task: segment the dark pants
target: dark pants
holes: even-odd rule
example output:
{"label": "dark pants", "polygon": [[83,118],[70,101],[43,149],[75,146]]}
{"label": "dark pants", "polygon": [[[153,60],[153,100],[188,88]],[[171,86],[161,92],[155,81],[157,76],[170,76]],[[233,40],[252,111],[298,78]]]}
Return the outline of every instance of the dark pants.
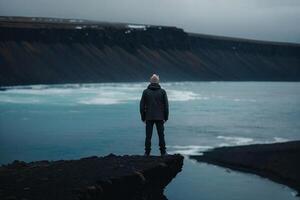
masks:
{"label": "dark pants", "polygon": [[164,135],[164,121],[162,120],[146,120],[146,133],[145,146],[145,150],[146,154],[149,154],[151,150],[151,141],[153,130],[153,126],[155,123],[157,131],[159,139],[160,152],[163,153],[167,152],[166,151]]}

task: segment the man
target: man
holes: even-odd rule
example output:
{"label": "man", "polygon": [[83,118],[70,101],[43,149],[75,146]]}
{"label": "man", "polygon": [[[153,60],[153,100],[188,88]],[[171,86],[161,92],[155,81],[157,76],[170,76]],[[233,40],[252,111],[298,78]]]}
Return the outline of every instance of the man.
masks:
{"label": "man", "polygon": [[146,128],[145,151],[145,156],[149,156],[151,151],[151,140],[153,128],[154,123],[156,126],[159,139],[160,152],[162,156],[167,155],[166,151],[164,135],[164,123],[168,120],[169,110],[168,100],[166,91],[159,86],[159,75],[153,74],[150,79],[150,83],[147,88],[143,92],[142,97],[140,101],[140,112],[142,121],[146,124]]}

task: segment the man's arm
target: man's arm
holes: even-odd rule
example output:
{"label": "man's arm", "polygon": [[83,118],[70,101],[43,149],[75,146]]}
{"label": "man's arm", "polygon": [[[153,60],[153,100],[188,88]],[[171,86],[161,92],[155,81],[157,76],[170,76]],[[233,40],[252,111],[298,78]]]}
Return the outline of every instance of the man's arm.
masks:
{"label": "man's arm", "polygon": [[164,115],[165,121],[167,121],[169,116],[169,106],[167,94],[168,93],[164,92]]}
{"label": "man's arm", "polygon": [[145,92],[143,92],[140,102],[140,110],[141,120],[144,121],[145,121]]}

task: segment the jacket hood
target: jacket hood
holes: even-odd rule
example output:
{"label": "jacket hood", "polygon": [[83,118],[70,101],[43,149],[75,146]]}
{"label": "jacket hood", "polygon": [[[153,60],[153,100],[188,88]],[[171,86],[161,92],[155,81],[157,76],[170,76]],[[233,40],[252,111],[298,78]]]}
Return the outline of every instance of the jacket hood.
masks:
{"label": "jacket hood", "polygon": [[153,90],[161,89],[161,86],[157,83],[152,83],[150,84],[149,84],[147,88]]}

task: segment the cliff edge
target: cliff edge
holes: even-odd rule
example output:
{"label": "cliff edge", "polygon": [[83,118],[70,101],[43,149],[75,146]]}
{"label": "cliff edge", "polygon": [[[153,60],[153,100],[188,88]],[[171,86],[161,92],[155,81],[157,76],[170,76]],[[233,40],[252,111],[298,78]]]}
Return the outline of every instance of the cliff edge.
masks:
{"label": "cliff edge", "polygon": [[19,199],[38,200],[42,199],[47,200],[60,199],[65,200],[84,199],[97,199],[110,200],[115,199],[142,200],[152,200],[167,199],[163,194],[165,186],[180,172],[183,165],[183,157],[180,155],[171,155],[163,157],[152,156],[148,157],[140,156],[116,156],[111,154],[105,157],[89,157],[78,160],[40,161],[27,163],[20,161],[16,161],[11,164],[0,166],[0,199],[7,200]]}

